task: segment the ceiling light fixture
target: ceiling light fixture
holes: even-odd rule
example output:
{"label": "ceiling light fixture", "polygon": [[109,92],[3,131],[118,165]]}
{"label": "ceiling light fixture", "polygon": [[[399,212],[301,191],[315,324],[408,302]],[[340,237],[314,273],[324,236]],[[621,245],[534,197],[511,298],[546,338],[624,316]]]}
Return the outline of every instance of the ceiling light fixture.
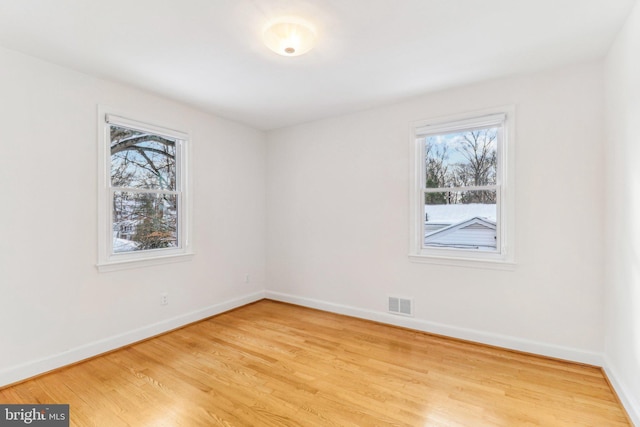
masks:
{"label": "ceiling light fixture", "polygon": [[263,34],[263,40],[267,47],[279,55],[288,56],[296,56],[301,55],[309,51],[314,45],[316,38],[315,31],[309,23],[297,18],[283,18],[268,25]]}

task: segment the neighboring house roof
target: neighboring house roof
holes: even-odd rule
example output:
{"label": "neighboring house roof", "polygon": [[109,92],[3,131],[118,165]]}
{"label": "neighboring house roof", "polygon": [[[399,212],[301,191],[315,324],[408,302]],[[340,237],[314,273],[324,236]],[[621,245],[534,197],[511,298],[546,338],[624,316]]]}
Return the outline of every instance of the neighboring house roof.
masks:
{"label": "neighboring house roof", "polygon": [[496,222],[487,218],[477,217],[473,217],[426,234],[424,242],[425,246],[484,249],[494,249],[497,247],[496,234]]}

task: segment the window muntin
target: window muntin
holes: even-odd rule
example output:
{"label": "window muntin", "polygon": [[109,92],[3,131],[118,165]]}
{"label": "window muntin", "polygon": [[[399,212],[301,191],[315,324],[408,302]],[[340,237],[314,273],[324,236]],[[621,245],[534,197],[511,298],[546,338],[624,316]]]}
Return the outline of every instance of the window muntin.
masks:
{"label": "window muntin", "polygon": [[513,117],[513,109],[509,107],[504,109],[487,111],[472,115],[414,123],[412,138],[412,189],[411,256],[413,260],[442,259],[453,259],[509,262],[513,260],[513,251],[508,251],[513,235],[513,220],[509,221],[508,213],[512,212],[512,197],[507,198],[508,188],[505,184],[509,175],[506,167],[512,167],[507,161],[507,141],[510,130],[507,125],[507,120]]}
{"label": "window muntin", "polygon": [[101,134],[101,175],[99,211],[101,230],[99,234],[100,248],[98,265],[101,270],[120,263],[134,264],[139,261],[162,261],[168,258],[189,254],[186,191],[186,149],[188,134],[113,115],[100,111],[103,128]]}

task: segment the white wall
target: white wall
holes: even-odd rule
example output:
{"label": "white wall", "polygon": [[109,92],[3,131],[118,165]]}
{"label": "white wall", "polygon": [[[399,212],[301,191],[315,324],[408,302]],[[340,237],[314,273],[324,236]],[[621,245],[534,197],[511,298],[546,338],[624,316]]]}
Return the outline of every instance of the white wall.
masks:
{"label": "white wall", "polygon": [[614,383],[635,423],[640,426],[640,161],[640,5],[637,5],[610,51],[605,63],[606,105],[606,217],[607,231],[606,235],[605,318],[605,356],[607,373]]}
{"label": "white wall", "polygon": [[[603,267],[603,184],[602,180],[603,94],[601,64],[585,64],[560,70],[497,80],[429,95],[387,107],[269,132],[267,159],[267,273],[269,297],[542,354],[598,364],[603,345]],[[516,104],[516,267],[513,272],[411,263],[408,258],[409,122],[509,104]],[[388,294],[411,297],[415,300],[415,319],[402,318],[385,315]]]}
{"label": "white wall", "polygon": [[[131,88],[91,77],[10,51],[2,49],[0,55],[0,320],[3,329],[0,344],[0,386],[150,335],[263,296],[265,267],[265,137],[262,133]],[[192,135],[195,258],[190,262],[99,274],[95,266],[97,259],[97,104],[155,119],[157,123],[190,131]],[[159,306],[160,292],[169,292],[169,306]],[[244,284],[245,274],[250,274],[250,283]]]}

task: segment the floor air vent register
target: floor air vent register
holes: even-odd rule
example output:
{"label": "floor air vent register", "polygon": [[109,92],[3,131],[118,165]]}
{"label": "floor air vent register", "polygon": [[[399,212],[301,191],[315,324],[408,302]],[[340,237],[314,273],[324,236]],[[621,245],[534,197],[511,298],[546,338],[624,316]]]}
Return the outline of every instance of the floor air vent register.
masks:
{"label": "floor air vent register", "polygon": [[413,304],[411,299],[402,298],[398,297],[388,297],[388,311],[393,314],[408,316],[413,316]]}

